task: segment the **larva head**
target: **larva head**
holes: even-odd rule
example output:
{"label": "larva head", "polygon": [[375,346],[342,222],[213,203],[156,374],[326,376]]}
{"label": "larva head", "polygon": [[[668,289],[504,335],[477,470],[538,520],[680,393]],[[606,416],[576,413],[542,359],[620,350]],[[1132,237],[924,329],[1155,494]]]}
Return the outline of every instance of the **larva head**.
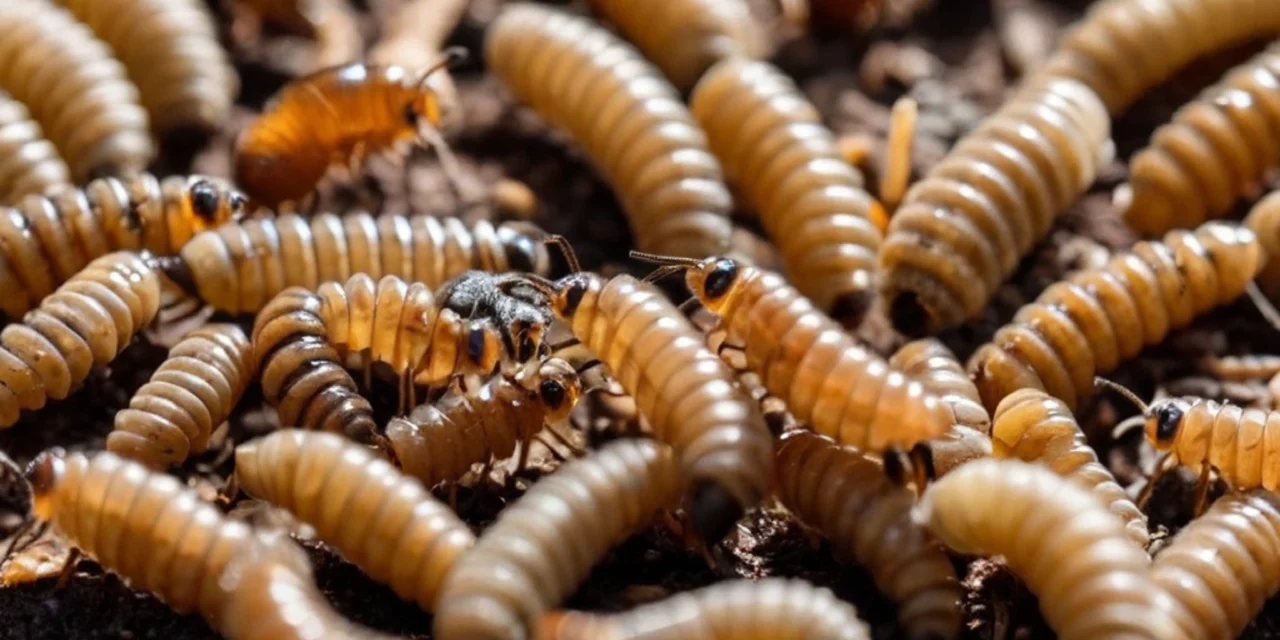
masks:
{"label": "larva head", "polygon": [[600,276],[584,272],[578,272],[561,278],[554,283],[553,290],[549,293],[550,305],[556,316],[563,320],[569,321],[574,317],[589,292],[593,289],[598,289],[602,286]]}
{"label": "larva head", "polygon": [[686,275],[687,286],[709,311],[718,314],[737,291],[736,286],[740,281],[743,270],[738,262],[730,258],[720,257],[711,257],[701,261],[687,270]]}
{"label": "larva head", "polygon": [[582,392],[580,379],[575,369],[568,362],[558,358],[549,358],[540,365],[537,378],[538,382],[537,395],[546,409],[548,421],[559,421],[567,418],[576,404]]}
{"label": "larva head", "polygon": [[183,214],[190,220],[192,228],[197,232],[216,227],[226,222],[237,220],[244,216],[247,203],[247,197],[229,185],[217,179],[194,176],[190,178],[183,201]]}
{"label": "larva head", "polygon": [[32,489],[33,500],[32,507],[32,514],[35,519],[41,521],[49,521],[54,517],[57,507],[55,496],[59,483],[65,475],[66,468],[65,459],[66,453],[59,447],[40,454],[31,462],[26,472],[26,478]]}
{"label": "larva head", "polygon": [[1190,408],[1190,403],[1183,398],[1169,398],[1154,402],[1150,405],[1145,413],[1146,420],[1144,430],[1149,442],[1159,451],[1168,451],[1174,444],[1184,417]]}
{"label": "larva head", "polygon": [[502,338],[497,330],[491,323],[481,320],[473,320],[469,324],[465,338],[465,351],[461,356],[461,361],[458,373],[469,374],[488,375],[494,371],[501,359],[503,348]]}

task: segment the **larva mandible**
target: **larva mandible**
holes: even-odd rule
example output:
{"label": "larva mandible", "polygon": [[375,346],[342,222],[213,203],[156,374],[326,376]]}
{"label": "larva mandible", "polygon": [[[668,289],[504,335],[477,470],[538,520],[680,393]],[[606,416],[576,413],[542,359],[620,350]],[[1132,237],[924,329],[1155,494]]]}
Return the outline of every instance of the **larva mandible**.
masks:
{"label": "larva mandible", "polygon": [[4,1],[0,13],[0,88],[25,105],[64,158],[69,159],[75,181],[84,181],[96,175],[122,174],[144,169],[154,154],[147,113],[139,103],[137,89],[127,78],[123,65],[113,56],[109,47],[64,9],[46,0]]}
{"label": "larva mandible", "polygon": [[1268,354],[1246,354],[1233,356],[1209,357],[1202,362],[1209,373],[1220,380],[1226,381],[1243,382],[1269,379],[1280,373],[1280,355]]}
{"label": "larva mandible", "polygon": [[722,60],[735,57],[758,58],[767,54],[767,43],[762,28],[754,22],[748,4],[742,0],[665,0],[655,3],[632,0],[592,0],[589,4],[622,31],[640,50],[656,64],[678,89],[687,93],[707,70]]}
{"label": "larva mandible", "polygon": [[16,203],[27,195],[44,193],[52,188],[70,184],[70,170],[51,142],[46,139],[40,125],[33,118],[25,105],[0,90],[0,205]]}
{"label": "larva mandible", "polygon": [[1094,376],[1114,370],[1121,361],[1134,357],[1142,348],[1162,341],[1171,331],[1188,325],[1196,317],[1239,296],[1260,268],[1263,259],[1257,239],[1248,228],[1213,221],[1193,231],[1175,230],[1159,241],[1139,242],[1128,252],[1114,256],[1104,268],[1079,272],[1049,287],[1035,301],[1019,310],[1011,323],[997,331],[992,341],[975,351],[967,367],[990,411],[1005,397],[1021,388],[1043,389],[1073,409],[1093,392]]}
{"label": "larva mandible", "polygon": [[109,364],[156,315],[160,304],[160,277],[138,254],[119,252],[96,259],[25,315],[21,323],[11,324],[0,330],[0,430],[18,422],[21,410],[34,410],[43,407],[48,399],[64,399],[86,379],[91,370]]}
{"label": "larva mandible", "polygon": [[255,376],[255,361],[249,339],[238,325],[230,324],[210,324],[190,332],[170,350],[167,358],[153,374],[150,380],[136,391],[126,408],[116,413],[113,432],[107,436],[106,449],[159,470],[182,463],[191,455],[205,452],[211,433],[226,420]]}
{"label": "larva mandible", "polygon": [[1243,223],[1256,234],[1265,256],[1264,264],[1256,279],[1258,286],[1272,299],[1280,298],[1280,191],[1274,191],[1259,200],[1250,210]]}
{"label": "larva mandible", "polygon": [[250,495],[284,508],[315,528],[319,538],[335,548],[377,582],[388,584],[397,594],[429,611],[434,610],[443,579],[475,541],[474,533],[445,505],[436,500],[419,481],[400,472],[368,448],[334,434],[316,433],[287,428],[236,447],[236,478],[240,488]]}
{"label": "larva mandible", "polygon": [[142,173],[126,178],[105,178],[92,181],[82,189],[57,188],[45,196],[30,196],[13,208],[0,207],[0,311],[15,320],[96,258],[116,250],[144,250],[154,255],[173,255],[198,231],[242,216],[245,198],[216,178],[173,176],[160,180],[150,174]]}
{"label": "larva mandible", "polygon": [[98,0],[57,0],[107,44],[126,69],[154,128],[163,135],[183,131],[212,133],[227,119],[239,87],[239,79],[220,43],[212,17],[203,2],[196,0],[129,0],[121,3]]}
{"label": "larva mandible", "polygon": [[[871,218],[878,205],[863,188],[863,176],[842,158],[831,133],[821,122],[820,116],[789,77],[768,63],[732,58],[716,65],[700,81],[690,97],[691,113],[706,130],[710,147],[723,164],[728,178],[739,187],[746,202],[758,212],[764,229],[777,246],[790,280],[820,308],[848,325],[859,323],[874,297],[875,256],[883,236]],[[705,250],[694,258],[717,254]]]}
{"label": "larva mandible", "polygon": [[1256,490],[1248,493],[1231,493],[1220,498],[1208,512],[1192,521],[1155,558],[1150,571],[1152,583],[1168,593],[1178,604],[1175,617],[1182,629],[1181,637],[1203,640],[1238,637],[1261,610],[1266,601],[1280,589],[1280,558],[1276,552],[1280,545],[1280,501],[1269,491]]}
{"label": "larva mandible", "polygon": [[1274,141],[1276,127],[1280,125],[1280,47],[1278,43],[1227,74],[1222,81],[1177,111],[1170,122],[1155,130],[1150,145],[1130,158],[1129,184],[1117,191],[1128,224],[1144,235],[1157,235],[1170,229],[1195,227],[1208,219],[1225,217],[1239,198],[1260,187],[1266,172],[1280,163],[1280,145]]}
{"label": "larva mandible", "polygon": [[519,379],[497,374],[476,390],[450,392],[433,404],[421,405],[405,418],[393,418],[386,427],[386,436],[395,460],[406,473],[417,478],[429,488],[444,482],[457,481],[476,464],[509,458],[519,444],[521,457],[518,468],[524,468],[531,443],[542,429],[565,422],[582,393],[581,381],[572,365],[558,358],[550,357],[538,363],[531,375]]}
{"label": "larva mandible", "polygon": [[550,257],[540,239],[542,232],[524,223],[506,223],[495,226],[483,220],[469,225],[456,218],[439,218],[429,215],[371,215],[361,212],[339,216],[321,213],[308,219],[292,214],[248,220],[201,233],[181,248],[180,259],[166,270],[189,291],[214,308],[232,314],[256,313],[275,295],[292,285],[314,290],[325,281],[345,282],[355,273],[365,273],[374,278],[394,274],[433,289],[465,271],[478,269],[492,272],[523,271],[546,276],[550,270]]}
{"label": "larva mandible", "polygon": [[825,640],[871,640],[870,628],[858,616],[853,606],[840,600],[830,591],[797,579],[769,578],[761,580],[734,580],[683,593],[621,613],[606,615],[572,611],[554,612],[544,617],[537,637],[543,640],[654,640],[660,638],[679,638],[683,640],[799,640],[820,637]]}
{"label": "larva mandible", "polygon": [[910,516],[916,498],[913,492],[887,478],[882,467],[855,451],[844,449],[821,436],[797,430],[784,436],[777,450],[780,501],[798,517],[830,540],[837,555],[867,568],[878,589],[898,605],[898,617],[906,638],[957,638],[961,621],[959,605],[962,594],[949,558],[931,536]]}
{"label": "larva mandible", "polygon": [[888,360],[889,366],[920,382],[926,390],[937,396],[940,402],[949,408],[953,417],[953,423],[984,433],[991,433],[991,417],[982,403],[978,390],[952,351],[936,338],[922,338],[903,345]]}
{"label": "larva mandible", "polygon": [[1124,524],[1126,535],[1144,549],[1150,540],[1146,517],[1117,482],[1111,472],[1100,463],[1071,412],[1064,403],[1040,390],[1027,388],[1016,391],[1001,401],[995,413],[992,435],[994,457],[1004,459],[1012,458],[1045,465],[1055,472],[1089,490]]}
{"label": "larva mandible", "polygon": [[1062,640],[1113,637],[1158,639],[1180,637],[1168,611],[1173,606],[1168,597],[1153,585],[1148,575],[1149,560],[1145,552],[1127,537],[1122,524],[1091,492],[1043,467],[1013,460],[979,460],[963,466],[932,484],[923,496],[915,515],[945,544],[960,554],[1003,556],[1008,567],[1037,595],[1044,618]]}
{"label": "larva mandible", "polygon": [[732,228],[728,215],[733,203],[716,159],[707,148],[707,139],[672,86],[632,47],[593,21],[539,5],[519,3],[508,5],[488,29],[484,57],[491,70],[519,97],[553,125],[568,130],[614,189],[628,217],[636,245],[645,250],[685,256],[700,256],[728,251]]}
{"label": "larva mandible", "polygon": [[439,595],[432,634],[441,640],[518,640],[530,637],[543,614],[569,596],[608,550],[636,532],[660,511],[677,506],[681,486],[680,471],[669,446],[650,440],[618,440],[585,457],[572,461],[535,483],[524,496],[501,512],[497,521],[484,532],[472,550],[463,556],[447,575]]}
{"label": "larva mandible", "polygon": [[1053,79],[1023,89],[960,141],[944,159],[908,191],[904,201],[891,220],[886,238],[880,249],[881,292],[895,326],[908,335],[934,333],[979,315],[999,285],[1012,273],[1021,258],[1049,231],[1055,218],[1091,184],[1112,150],[1109,140],[1110,119],[1103,104],[1088,87],[1070,79]]}

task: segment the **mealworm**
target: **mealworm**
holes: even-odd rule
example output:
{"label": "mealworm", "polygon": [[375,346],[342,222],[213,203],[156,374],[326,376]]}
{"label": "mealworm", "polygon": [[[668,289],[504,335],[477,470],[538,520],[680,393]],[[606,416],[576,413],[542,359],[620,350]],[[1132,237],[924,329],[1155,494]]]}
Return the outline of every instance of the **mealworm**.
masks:
{"label": "mealworm", "polygon": [[57,0],[70,12],[93,29],[94,33],[111,47],[112,52],[124,65],[156,130],[163,134],[186,130],[212,133],[228,118],[240,81],[219,41],[213,19],[203,2],[196,0],[148,0],[116,2],[97,0]]}
{"label": "mealworm", "polygon": [[386,427],[386,435],[396,460],[406,473],[421,480],[427,487],[458,480],[476,464],[510,457],[519,444],[521,456],[518,468],[525,467],[531,442],[540,431],[566,420],[582,393],[581,381],[573,367],[567,362],[558,358],[546,358],[531,375],[516,380],[503,375],[495,376],[476,390],[448,394],[434,404],[421,405],[408,418],[393,418]]}
{"label": "mealworm", "polygon": [[956,638],[959,632],[961,591],[949,558],[925,530],[910,518],[915,499],[914,492],[887,479],[881,466],[822,437],[804,432],[793,432],[784,437],[777,450],[780,501],[803,522],[812,526],[831,541],[837,555],[867,568],[879,590],[898,604],[900,622],[908,638]]}
{"label": "mealworm", "polygon": [[1243,494],[1233,493],[1220,498],[1207,513],[1192,521],[1155,557],[1150,574],[1155,585],[1170,594],[1178,604],[1175,617],[1181,627],[1180,637],[1202,639],[1238,637],[1268,599],[1280,589],[1280,557],[1275,552],[1280,546],[1280,504],[1274,494],[1261,490]]}
{"label": "mealworm", "polygon": [[1209,357],[1204,362],[1207,369],[1213,376],[1223,381],[1243,382],[1269,379],[1280,373],[1280,355],[1264,354],[1246,354],[1235,356]]}
{"label": "mealworm", "polygon": [[952,412],[953,423],[984,433],[991,432],[991,418],[981,401],[977,388],[954,355],[943,343],[935,338],[924,338],[905,344],[888,359],[889,366],[918,381]]}
{"label": "mealworm", "polygon": [[26,106],[0,90],[0,204],[19,202],[26,195],[43,193],[54,187],[70,184],[70,171],[52,144],[46,139],[40,126],[32,117]]}
{"label": "mealworm", "polygon": [[879,253],[882,293],[895,326],[909,335],[931,334],[980,315],[998,286],[1012,273],[1021,258],[1049,231],[1055,218],[1091,184],[1110,153],[1109,118],[1103,105],[1088,87],[1072,80],[1054,79],[1021,91],[962,140],[924,179],[914,185],[890,222],[889,231]]}
{"label": "mealworm", "polygon": [[120,174],[144,169],[154,155],[146,112],[140,104],[137,89],[127,78],[124,66],[114,57],[109,47],[65,10],[45,0],[13,0],[0,7],[0,88],[25,105],[64,158],[69,159],[74,179],[79,182],[100,174]]}
{"label": "mealworm", "polygon": [[1271,298],[1280,298],[1280,191],[1275,191],[1262,198],[1253,206],[1244,220],[1244,224],[1255,233],[1265,256],[1264,264],[1256,280],[1260,288]]}
{"label": "mealworm", "polygon": [[[690,99],[691,111],[706,131],[711,148],[750,207],[758,212],[764,229],[777,246],[790,279],[817,306],[847,324],[857,324],[870,305],[874,292],[875,255],[883,236],[871,219],[878,206],[864,190],[862,175],[842,159],[831,132],[822,125],[820,115],[788,77],[768,63],[733,58],[715,66],[700,80]],[[715,255],[711,250],[691,257]]]}
{"label": "mealworm", "polygon": [[687,640],[798,640],[806,638],[821,638],[827,640],[870,640],[870,630],[851,605],[840,600],[827,589],[816,587],[802,580],[773,578],[756,581],[736,580],[684,593],[619,614],[605,615],[576,612],[555,612],[544,617],[537,637],[543,640],[637,640],[663,637]]}
{"label": "mealworm", "polygon": [[195,232],[243,215],[244,197],[220,181],[211,178],[174,176],[160,180],[149,174],[142,173],[125,179],[107,178],[92,181],[83,189],[61,188],[43,197],[28,197],[16,208],[0,207],[0,309],[12,320],[20,317],[94,259],[116,250],[144,250],[154,255],[174,255]]}
{"label": "mealworm", "polygon": [[346,282],[353,274],[364,273],[375,279],[385,275],[396,275],[434,289],[459,274],[474,269],[496,272],[523,271],[545,276],[550,270],[550,258],[539,237],[542,232],[524,223],[507,223],[496,226],[483,221],[468,225],[455,218],[438,218],[428,215],[371,215],[362,212],[339,216],[324,213],[307,219],[292,214],[228,224],[194,237],[180,252],[181,260],[170,265],[169,274],[208,305],[231,314],[255,313],[283,289],[296,285],[313,291],[324,281]]}
{"label": "mealworm", "polygon": [[732,230],[728,215],[733,203],[715,157],[707,150],[707,139],[682,102],[674,88],[635,49],[592,21],[542,6],[520,3],[507,6],[489,28],[484,57],[491,70],[523,101],[556,127],[566,129],[612,186],[628,216],[636,244],[644,250],[687,256],[699,256],[727,251]]}
{"label": "mealworm", "polygon": [[1145,552],[1127,537],[1122,524],[1091,492],[1041,466],[1010,460],[981,460],[965,465],[932,484],[921,499],[916,516],[945,544],[960,554],[1002,555],[1007,565],[1037,595],[1044,618],[1062,640],[1111,637],[1158,639],[1180,637],[1167,612],[1173,607],[1167,595],[1155,587],[1148,576],[1149,561]]}
{"label": "mealworm", "polygon": [[107,436],[107,450],[158,469],[183,463],[190,455],[204,452],[213,431],[226,420],[256,373],[251,344],[241,328],[232,324],[211,324],[192,331],[170,350],[168,357],[153,374],[150,381],[136,391],[127,408],[116,413],[114,431]]}
{"label": "mealworm", "polygon": [[1013,393],[1001,401],[996,411],[992,438],[995,458],[1012,458],[1034,463],[1040,463],[1092,492],[1124,525],[1127,536],[1144,549],[1149,542],[1147,519],[1117,482],[1111,472],[1099,462],[1096,454],[1089,444],[1071,412],[1063,402],[1039,390],[1027,388]]}
{"label": "mealworm", "polygon": [[375,581],[387,584],[401,597],[415,602],[428,611],[435,609],[442,581],[465,551],[471,549],[476,537],[447,506],[436,500],[419,481],[403,474],[368,449],[335,434],[311,433],[292,429],[279,431],[236,447],[236,479],[245,493],[281,507],[315,528],[319,538],[334,547]]}
{"label": "mealworm", "polygon": [[1104,268],[1079,272],[1049,287],[1035,301],[1019,310],[1011,323],[997,331],[992,341],[977,350],[967,365],[988,409],[993,410],[1003,398],[1020,388],[1043,389],[1073,409],[1092,393],[1094,375],[1114,370],[1121,361],[1134,357],[1143,347],[1161,342],[1171,331],[1187,326],[1194,318],[1239,296],[1260,268],[1263,259],[1257,238],[1246,228],[1230,224],[1211,222],[1194,231],[1176,230],[1159,241],[1138,242],[1131,251],[1113,257]]}
{"label": "mealworm", "polygon": [[64,399],[85,380],[92,369],[107,365],[129,344],[135,334],[151,323],[158,311],[160,302],[160,278],[136,253],[119,252],[96,259],[25,315],[21,323],[10,324],[0,331],[0,429],[10,427],[18,421],[21,410],[35,410],[43,407],[48,399]]}
{"label": "mealworm", "polygon": [[524,496],[500,513],[496,522],[481,536],[473,550],[463,556],[445,578],[437,603],[433,634],[441,640],[521,639],[529,637],[543,614],[572,593],[609,549],[632,535],[662,509],[673,508],[679,499],[681,480],[676,461],[668,446],[649,440],[617,440],[587,457],[569,462],[554,473],[536,482]]}
{"label": "mealworm", "polygon": [[763,31],[754,21],[747,3],[742,0],[664,0],[656,3],[637,0],[592,0],[589,4],[615,25],[647,56],[657,65],[678,89],[688,92],[706,71],[718,62],[730,58],[758,58],[766,55],[767,43]]}

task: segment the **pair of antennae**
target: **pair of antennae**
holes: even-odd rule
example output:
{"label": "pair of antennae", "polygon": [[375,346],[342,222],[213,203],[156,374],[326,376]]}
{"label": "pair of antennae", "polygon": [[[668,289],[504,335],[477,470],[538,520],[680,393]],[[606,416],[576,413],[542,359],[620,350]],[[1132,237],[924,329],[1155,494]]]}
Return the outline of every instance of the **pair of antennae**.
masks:
{"label": "pair of antennae", "polygon": [[699,264],[700,260],[684,257],[656,254],[637,251],[633,250],[629,252],[631,258],[660,266],[642,279],[646,282],[653,283],[671,275],[680,273]]}

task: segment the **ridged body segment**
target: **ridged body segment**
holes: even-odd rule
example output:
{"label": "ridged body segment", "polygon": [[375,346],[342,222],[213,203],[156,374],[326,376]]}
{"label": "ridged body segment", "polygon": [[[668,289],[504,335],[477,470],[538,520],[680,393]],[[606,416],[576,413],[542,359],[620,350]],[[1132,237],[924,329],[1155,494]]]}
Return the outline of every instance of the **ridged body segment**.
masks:
{"label": "ridged body segment", "polygon": [[26,106],[0,90],[0,204],[12,204],[21,200],[24,196],[43,193],[54,187],[70,184],[70,170],[54,146],[44,135],[39,123],[35,121]]}
{"label": "ridged body segment", "polygon": [[1264,264],[1256,280],[1259,287],[1272,299],[1280,298],[1280,190],[1268,194],[1256,203],[1245,218],[1244,223],[1255,233],[1264,255]]}

